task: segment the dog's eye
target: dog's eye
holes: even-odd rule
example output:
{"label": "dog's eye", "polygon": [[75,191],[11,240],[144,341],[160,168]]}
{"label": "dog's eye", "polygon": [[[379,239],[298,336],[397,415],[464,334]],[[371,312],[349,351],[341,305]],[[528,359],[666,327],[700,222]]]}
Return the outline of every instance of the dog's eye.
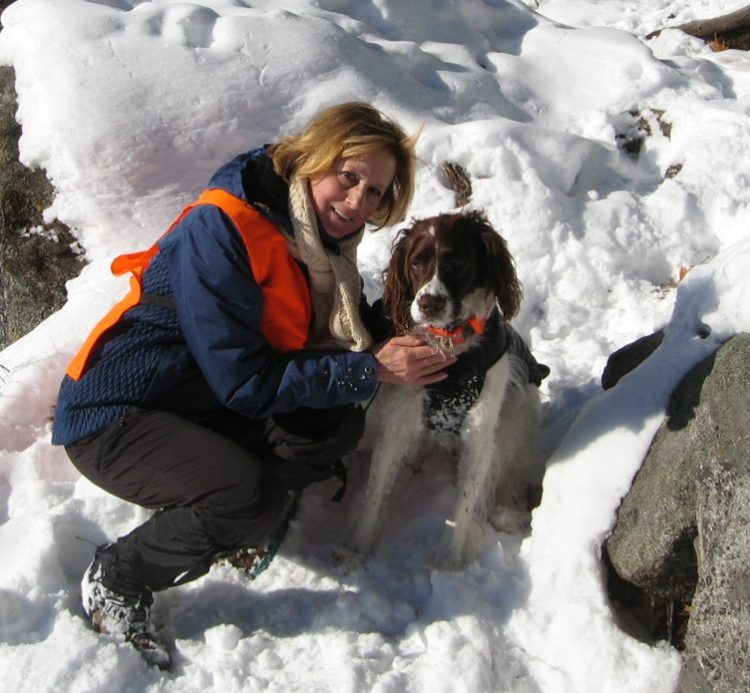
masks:
{"label": "dog's eye", "polygon": [[419,269],[423,267],[426,263],[428,259],[423,251],[414,255],[409,258],[409,265],[415,269]]}
{"label": "dog's eye", "polygon": [[441,262],[441,269],[445,272],[452,275],[460,275],[466,271],[467,267],[464,262],[456,258],[450,258]]}

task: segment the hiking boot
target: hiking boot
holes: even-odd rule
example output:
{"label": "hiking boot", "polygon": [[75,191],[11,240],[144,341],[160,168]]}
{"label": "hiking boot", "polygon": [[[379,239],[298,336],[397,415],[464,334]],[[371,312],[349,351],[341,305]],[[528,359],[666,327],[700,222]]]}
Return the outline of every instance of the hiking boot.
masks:
{"label": "hiking boot", "polygon": [[112,559],[105,552],[98,550],[92,562],[85,572],[81,584],[82,605],[86,615],[95,630],[100,633],[121,636],[136,648],[148,664],[164,670],[170,669],[171,661],[167,648],[154,635],[149,616],[149,612],[153,599],[151,592],[131,585],[116,577],[111,565]]}

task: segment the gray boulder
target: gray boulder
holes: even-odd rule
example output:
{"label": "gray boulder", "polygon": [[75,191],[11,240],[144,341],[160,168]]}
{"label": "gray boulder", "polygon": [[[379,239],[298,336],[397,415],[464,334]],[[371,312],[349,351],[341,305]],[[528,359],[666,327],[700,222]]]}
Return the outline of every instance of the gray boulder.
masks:
{"label": "gray boulder", "polygon": [[[618,512],[617,523],[605,546],[608,559],[618,579],[636,587],[646,597],[643,601],[652,607],[663,606],[670,621],[665,631],[685,653],[681,693],[750,691],[750,473],[750,335],[742,334],[730,340],[713,355],[690,370],[673,394],[666,419],[655,437],[650,450]],[[675,633],[674,605],[686,606],[687,631]]]}
{"label": "gray boulder", "polygon": [[15,119],[17,104],[14,86],[15,76],[12,68],[0,66],[0,350],[28,332],[44,319],[63,305],[66,299],[65,282],[79,274],[82,267],[81,257],[74,250],[75,240],[66,226],[57,220],[46,224],[41,215],[53,199],[53,188],[41,169],[32,170],[19,163],[18,142],[21,130]]}

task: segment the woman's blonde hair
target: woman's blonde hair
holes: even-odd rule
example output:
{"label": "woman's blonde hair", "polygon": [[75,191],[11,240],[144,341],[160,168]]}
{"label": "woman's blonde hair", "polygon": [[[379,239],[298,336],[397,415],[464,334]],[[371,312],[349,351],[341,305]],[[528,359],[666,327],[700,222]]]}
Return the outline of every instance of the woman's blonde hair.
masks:
{"label": "woman's blonde hair", "polygon": [[396,171],[393,182],[386,191],[371,221],[379,227],[396,223],[405,217],[414,192],[415,158],[415,148],[420,132],[410,136],[397,124],[371,105],[359,102],[349,102],[332,107],[318,113],[301,133],[285,137],[268,149],[276,172],[288,181],[294,176],[310,179],[327,173],[339,159],[355,158],[384,148],[392,154],[396,161]]}

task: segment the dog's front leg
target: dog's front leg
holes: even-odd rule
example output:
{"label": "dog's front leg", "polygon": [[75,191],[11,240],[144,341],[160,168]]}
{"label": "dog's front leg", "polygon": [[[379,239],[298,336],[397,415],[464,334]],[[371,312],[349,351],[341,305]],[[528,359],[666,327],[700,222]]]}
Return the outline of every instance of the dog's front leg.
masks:
{"label": "dog's front leg", "polygon": [[382,427],[377,438],[372,457],[362,513],[357,522],[353,533],[347,542],[348,546],[358,552],[369,553],[374,547],[380,527],[387,498],[393,486],[402,461],[412,450],[422,429],[422,417],[423,389],[399,386],[387,386],[383,385],[379,397],[383,397]]}
{"label": "dog's front leg", "polygon": [[438,548],[437,558],[440,564],[450,567],[460,567],[473,557],[475,550],[472,540],[472,531],[476,522],[486,519],[489,504],[494,496],[497,483],[496,473],[501,463],[496,431],[499,425],[500,413],[510,378],[510,358],[505,354],[488,372],[479,397],[468,413],[461,432],[461,450],[457,486],[457,497],[451,518],[446,524]]}

